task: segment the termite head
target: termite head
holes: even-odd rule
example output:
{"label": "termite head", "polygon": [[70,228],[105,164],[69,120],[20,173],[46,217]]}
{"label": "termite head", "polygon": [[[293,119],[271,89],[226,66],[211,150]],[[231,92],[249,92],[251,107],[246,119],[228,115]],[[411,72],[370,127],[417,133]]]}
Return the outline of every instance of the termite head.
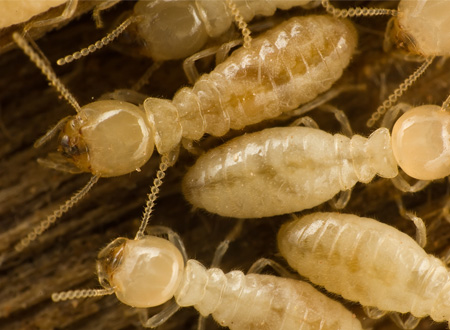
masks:
{"label": "termite head", "polygon": [[206,30],[202,21],[199,15],[194,1],[178,1],[157,0],[153,1],[138,1],[134,9],[135,15],[142,18],[137,21],[137,32],[142,39],[143,47],[142,54],[157,60],[168,60],[186,58],[199,50],[204,44],[208,37]]}
{"label": "termite head", "polygon": [[393,152],[399,166],[411,177],[422,180],[433,180],[443,178],[450,175],[450,113],[442,110],[438,105],[424,105],[409,110],[398,119],[393,128],[392,135],[392,146]]}
{"label": "termite head", "polygon": [[412,35],[406,32],[404,28],[400,26],[399,21],[395,16],[389,22],[385,34],[385,38],[384,47],[386,51],[390,50],[394,44],[398,49],[398,50],[406,55],[422,55],[421,51],[417,48],[417,43]]}
{"label": "termite head", "polygon": [[59,151],[79,168],[80,170],[104,177],[118,176],[137,170],[146,163],[153,153],[154,145],[153,137],[144,113],[138,106],[127,102],[111,100],[103,100],[90,103],[82,107],[78,115],[67,121],[60,135],[60,144]]}
{"label": "termite head", "polygon": [[181,253],[173,244],[166,240],[155,236],[145,236],[141,239],[133,240],[122,238],[117,238],[100,252],[98,256],[97,268],[100,284],[106,289],[113,289],[118,299],[128,305],[140,308],[152,307],[160,305],[171,299],[180,285],[184,269],[184,262]]}

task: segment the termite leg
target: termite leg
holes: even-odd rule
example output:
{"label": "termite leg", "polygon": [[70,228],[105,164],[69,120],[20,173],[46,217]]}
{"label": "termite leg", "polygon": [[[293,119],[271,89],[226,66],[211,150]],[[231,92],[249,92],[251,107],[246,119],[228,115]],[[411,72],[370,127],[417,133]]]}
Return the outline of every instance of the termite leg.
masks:
{"label": "termite leg", "polygon": [[389,316],[394,323],[399,327],[402,329],[409,330],[415,329],[419,323],[421,319],[409,314],[405,321],[404,319],[403,321],[401,314],[396,312],[393,313],[390,313]]}
{"label": "termite leg", "polygon": [[93,17],[97,28],[102,28],[103,26],[103,22],[101,18],[100,12],[108,9],[112,7],[117,4],[121,0],[108,0],[104,2],[97,5],[93,11]]}
{"label": "termite leg", "polygon": [[381,125],[381,127],[385,127],[389,129],[391,131],[392,127],[399,116],[399,113],[403,113],[402,114],[406,112],[412,108],[412,106],[406,103],[398,103],[398,104],[389,109],[384,116]]}
{"label": "termite leg", "polygon": [[140,320],[143,327],[148,328],[155,328],[164,323],[181,308],[173,298],[170,303],[160,312],[156,314],[149,318],[148,316],[147,309],[140,310],[139,315]]}
{"label": "termite leg", "polygon": [[391,179],[391,181],[396,188],[403,192],[413,193],[421,190],[425,188],[431,181],[423,180],[418,180],[413,184],[412,185],[405,179],[403,175],[399,172],[397,176]]}
{"label": "termite leg", "polygon": [[395,200],[399,210],[400,215],[404,218],[413,222],[416,228],[416,238],[415,238],[418,244],[423,248],[426,246],[427,242],[427,238],[426,227],[423,220],[405,209],[403,201],[399,193],[395,196]]}
{"label": "termite leg", "polygon": [[367,306],[363,306],[364,313],[370,318],[373,319],[379,319],[385,316],[388,313],[385,311],[379,310],[378,308],[374,307]]}

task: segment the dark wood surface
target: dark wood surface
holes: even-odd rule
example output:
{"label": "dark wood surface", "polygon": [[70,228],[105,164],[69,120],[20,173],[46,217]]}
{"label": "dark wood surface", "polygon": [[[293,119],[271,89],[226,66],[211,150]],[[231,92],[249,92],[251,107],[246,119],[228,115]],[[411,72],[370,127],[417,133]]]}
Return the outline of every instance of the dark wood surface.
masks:
{"label": "dark wood surface", "polygon": [[[33,143],[62,117],[74,114],[74,110],[63,100],[22,52],[16,49],[3,53],[0,59],[0,329],[141,329],[136,310],[122,304],[113,296],[95,299],[54,303],[50,299],[51,293],[72,289],[99,287],[95,271],[95,261],[98,251],[117,236],[133,237],[139,225],[139,220],[159,159],[157,155],[139,172],[117,178],[101,179],[86,198],[64,216],[59,222],[21,253],[14,252],[13,247],[31,228],[83,186],[89,179],[89,174],[73,175],[59,172],[40,166],[35,160],[55,150],[55,140],[40,149],[33,148]],[[363,126],[376,106],[419,64],[407,62],[382,50],[383,30],[388,18],[361,18],[356,20],[360,36],[359,51],[339,84],[364,84],[367,90],[344,93],[330,103],[346,111],[356,132],[367,136],[371,131]],[[401,195],[407,207],[425,218],[429,231],[428,251],[442,257],[448,251],[450,226],[440,214],[448,198],[448,183],[442,180],[415,194],[400,194],[388,180],[377,179],[369,185],[359,184],[355,187],[351,201],[345,211],[377,218],[413,235],[414,227],[400,216],[395,203],[395,195]],[[180,234],[185,243],[189,256],[207,264],[211,262],[215,248],[237,221],[193,210],[181,195],[180,182],[186,170],[196,158],[183,151],[177,165],[168,171],[151,223],[169,226]],[[85,104],[105,93],[121,88],[129,88],[151,64],[151,60],[127,56],[108,48],[66,67],[53,67],[81,104]],[[247,270],[254,261],[261,257],[270,257],[282,262],[277,253],[275,238],[278,227],[292,216],[287,215],[274,218],[245,221],[240,237],[232,244],[221,266],[226,271],[233,269]],[[37,42],[51,62],[102,37],[106,31],[97,29],[88,14],[59,30],[48,33]],[[450,62],[434,64],[421,80],[401,100],[414,104],[441,103],[450,91]],[[181,71],[181,62],[167,62],[156,72],[143,92],[149,95],[170,98],[179,87],[187,84]],[[178,312],[160,329],[196,329],[197,312],[191,307]],[[396,329],[388,317],[378,321],[367,321],[357,304],[346,303],[367,326],[373,325],[375,329]],[[338,132],[339,128],[331,116],[314,111],[312,115],[326,131]],[[107,26],[113,26],[115,19],[133,4],[122,3],[106,15]],[[419,329],[443,329],[447,326],[423,319]],[[219,144],[226,138],[206,140],[205,144]],[[332,210],[326,203],[316,210]],[[219,328],[210,320],[207,329]],[[293,12],[284,15],[304,14],[301,10]],[[287,122],[279,121],[268,125],[281,125]]]}

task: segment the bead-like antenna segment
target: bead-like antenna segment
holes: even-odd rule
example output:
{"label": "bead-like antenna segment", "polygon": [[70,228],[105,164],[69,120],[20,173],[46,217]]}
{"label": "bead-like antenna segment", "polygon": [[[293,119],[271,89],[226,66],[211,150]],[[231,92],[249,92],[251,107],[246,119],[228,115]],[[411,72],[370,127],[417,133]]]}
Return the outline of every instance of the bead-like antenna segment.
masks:
{"label": "bead-like antenna segment", "polygon": [[51,297],[54,302],[69,300],[85,298],[93,297],[97,297],[101,296],[110,295],[114,293],[114,289],[85,289],[83,290],[73,290],[62,292],[57,293],[53,293]]}
{"label": "bead-like antenna segment", "polygon": [[84,197],[98,180],[100,176],[94,175],[84,187],[76,193],[56,210],[38,225],[25,237],[15,246],[15,250],[19,252],[25,248],[33,241],[45,231],[61,217],[65,213]]}
{"label": "bead-like antenna segment", "polygon": [[433,61],[435,57],[431,56],[426,58],[422,64],[416,71],[407,78],[404,81],[383,103],[372,115],[370,119],[368,120],[366,124],[368,127],[372,127],[381,117],[398,99],[426,70]]}
{"label": "bead-like antenna segment", "polygon": [[233,0],[225,0],[225,1],[231,12],[234,17],[234,19],[238,26],[241,31],[244,38],[244,42],[243,47],[247,49],[251,48],[251,43],[252,39],[250,35],[251,33],[249,29],[248,28],[247,24],[237,8],[236,5]]}
{"label": "bead-like antenna segment", "polygon": [[157,196],[159,192],[159,188],[162,184],[162,181],[165,176],[165,171],[170,167],[172,163],[170,160],[168,155],[162,155],[160,164],[159,169],[156,174],[156,178],[154,179],[150,194],[148,194],[148,199],[145,207],[142,221],[140,226],[135,237],[135,241],[141,239],[144,235],[145,230],[149,221]]}
{"label": "bead-like antenna segment", "polygon": [[127,27],[132,23],[136,21],[136,17],[129,17],[115,29],[110,33],[104,37],[100,40],[79,51],[73,53],[73,54],[65,56],[65,57],[57,60],[57,65],[62,65],[67,64],[82,57],[86,56],[100,49],[108,44],[117,38],[120,34],[124,32]]}
{"label": "bead-like antenna segment", "polygon": [[386,15],[397,16],[397,10],[377,8],[363,8],[359,7],[347,9],[339,9],[330,4],[329,0],[322,0],[322,5],[326,10],[330,14],[336,17],[343,18],[349,17],[370,16],[377,16]]}
{"label": "bead-like antenna segment", "polygon": [[41,71],[47,78],[50,82],[58,91],[72,106],[78,114],[80,111],[80,106],[76,100],[73,96],[63,84],[56,75],[49,64],[34,51],[30,45],[18,32],[14,32],[12,36],[13,39],[16,43],[24,52],[30,59]]}

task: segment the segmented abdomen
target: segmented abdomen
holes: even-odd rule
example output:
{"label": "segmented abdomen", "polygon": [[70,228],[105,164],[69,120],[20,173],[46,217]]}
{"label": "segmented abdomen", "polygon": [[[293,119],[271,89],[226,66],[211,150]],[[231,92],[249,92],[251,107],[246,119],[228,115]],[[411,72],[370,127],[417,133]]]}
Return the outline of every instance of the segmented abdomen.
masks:
{"label": "segmented abdomen", "polygon": [[225,274],[219,269],[215,268],[207,270],[199,263],[193,260],[189,260],[186,269],[187,275],[180,291],[176,295],[177,303],[184,307],[192,305],[204,316],[211,314],[218,323],[231,329],[288,330],[300,329],[305,330],[360,330],[361,326],[358,320],[341,305],[317,291],[310,285],[304,282],[273,276],[253,274],[245,275],[239,271],[235,271]]}
{"label": "segmented abdomen", "polygon": [[[340,77],[344,69],[348,64],[356,46],[357,36],[354,27],[347,21],[327,16],[307,16],[292,18],[253,40],[250,49],[241,48],[233,53],[226,61],[219,65],[209,74],[203,75],[196,83],[192,89],[184,88],[177,93],[173,100],[175,106],[180,109],[186,108],[189,102],[189,111],[202,118],[196,125],[203,125],[202,130],[206,133],[218,136],[225,134],[230,128],[238,129],[279,115],[313,99],[319,94],[329,89],[334,82]],[[183,129],[186,133],[193,122],[183,122],[183,117],[191,115],[184,113],[188,109],[180,111]]]}
{"label": "segmented abdomen", "polygon": [[325,287],[329,291],[341,295],[346,299],[357,301],[366,306],[374,306],[382,310],[405,313],[409,312],[418,317],[429,315],[433,316],[433,309],[445,285],[449,280],[448,272],[440,260],[427,254],[412,238],[392,227],[372,219],[359,217],[354,215],[333,213],[314,213],[283,225],[278,234],[278,245],[281,253],[291,266],[314,283]]}
{"label": "segmented abdomen", "polygon": [[388,130],[379,130],[368,139],[356,135],[351,139],[338,134],[332,135],[320,130],[304,127],[285,127],[268,129],[236,138],[202,155],[188,172],[183,180],[183,192],[187,200],[194,205],[220,215],[241,218],[257,218],[295,212],[316,206],[330,199],[340,191],[350,189],[358,181],[368,182],[378,173],[382,173],[389,177],[395,176],[397,169],[390,147],[382,148],[390,142]]}

